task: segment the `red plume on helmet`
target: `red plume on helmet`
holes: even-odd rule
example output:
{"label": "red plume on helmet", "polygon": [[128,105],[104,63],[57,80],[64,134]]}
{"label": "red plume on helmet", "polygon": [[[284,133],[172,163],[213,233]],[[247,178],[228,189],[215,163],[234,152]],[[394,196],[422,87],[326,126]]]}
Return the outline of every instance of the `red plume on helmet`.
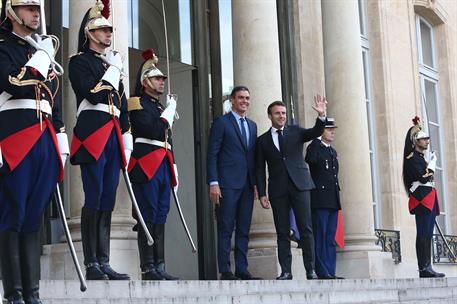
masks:
{"label": "red plume on helmet", "polygon": [[149,60],[154,58],[155,52],[155,50],[151,48],[149,49],[148,49],[142,52],[142,56],[145,61]]}
{"label": "red plume on helmet", "polygon": [[101,10],[101,14],[104,18],[109,19],[110,15],[110,0],[102,0],[103,6],[104,6],[102,12]]}

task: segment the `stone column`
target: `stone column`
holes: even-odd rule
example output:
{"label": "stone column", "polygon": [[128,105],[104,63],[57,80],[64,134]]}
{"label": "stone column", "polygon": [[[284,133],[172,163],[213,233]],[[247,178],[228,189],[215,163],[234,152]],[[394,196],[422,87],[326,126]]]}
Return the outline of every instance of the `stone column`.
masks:
{"label": "stone column", "polygon": [[382,274],[383,261],[392,262],[383,258],[390,258],[381,252],[379,247],[375,246],[374,225],[372,205],[372,188],[370,167],[367,117],[364,92],[364,81],[361,42],[359,24],[358,4],[356,0],[341,1],[329,0],[322,0],[322,9],[326,94],[329,101],[328,112],[334,116],[339,127],[336,134],[335,146],[339,156],[340,172],[341,196],[343,211],[346,247],[338,255],[337,273],[346,277],[376,277]]}
{"label": "stone column", "polygon": [[[110,263],[116,271],[129,273],[133,279],[139,278],[140,271],[139,266],[138,252],[136,242],[136,234],[131,229],[135,222],[131,216],[131,203],[121,173],[116,203],[112,218],[111,233],[111,244]],[[72,166],[68,161],[66,165],[65,187],[65,198],[70,228],[81,267],[83,268],[83,258],[81,241],[80,220],[81,209],[84,204],[84,194],[82,186],[81,175],[79,166]],[[77,278],[66,243],[45,246],[42,262],[42,279],[73,279]],[[112,1],[111,14],[115,13],[114,24],[114,48],[121,53],[124,59],[124,70],[126,74],[124,83],[127,99],[129,95],[128,68],[128,26],[125,26],[125,22],[128,18],[127,13],[127,1]],[[67,42],[69,55],[77,53],[78,35],[83,16],[95,2],[91,0],[69,1],[69,13],[70,21]],[[65,124],[70,141],[72,137],[72,130],[76,122],[76,99],[68,77],[68,59],[65,63],[66,71],[64,78],[65,94],[63,103]]]}
{"label": "stone column", "polygon": [[[251,103],[248,116],[257,123],[259,136],[271,127],[267,115],[267,107],[271,102],[282,99],[278,33],[276,1],[272,0],[233,0],[232,4],[234,85],[245,85],[250,89],[251,97]],[[263,278],[274,278],[281,271],[277,260],[276,235],[271,210],[262,209],[259,202],[255,201],[251,228],[249,248],[249,268],[252,273]],[[304,272],[301,258],[294,248],[294,275]]]}

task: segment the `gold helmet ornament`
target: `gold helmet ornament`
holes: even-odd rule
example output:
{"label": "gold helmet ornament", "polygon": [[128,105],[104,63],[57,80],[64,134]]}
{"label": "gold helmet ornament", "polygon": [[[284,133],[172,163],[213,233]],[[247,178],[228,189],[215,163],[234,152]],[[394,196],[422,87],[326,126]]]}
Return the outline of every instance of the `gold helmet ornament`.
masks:
{"label": "gold helmet ornament", "polygon": [[[87,19],[85,24],[84,31],[86,37],[98,43],[102,43],[91,33],[91,31],[104,28],[109,28],[112,30],[113,26],[108,19],[110,15],[110,11],[109,0],[97,0],[95,5],[90,9],[86,15]],[[109,46],[111,45],[106,45]]]}
{"label": "gold helmet ornament", "polygon": [[146,49],[142,54],[142,56],[145,61],[142,67],[141,74],[141,82],[142,82],[146,79],[152,77],[161,77],[165,79],[168,77],[165,75],[157,68],[158,58],[155,53],[156,52],[152,49]]}
{"label": "gold helmet ornament", "polygon": [[[32,28],[26,24],[25,23],[16,13],[14,10],[14,7],[23,6],[36,6],[40,7],[41,5],[41,0],[7,0],[5,6],[6,12],[19,24],[23,26],[32,31],[36,31],[36,29]],[[1,5],[0,3],[0,7],[1,9]]]}

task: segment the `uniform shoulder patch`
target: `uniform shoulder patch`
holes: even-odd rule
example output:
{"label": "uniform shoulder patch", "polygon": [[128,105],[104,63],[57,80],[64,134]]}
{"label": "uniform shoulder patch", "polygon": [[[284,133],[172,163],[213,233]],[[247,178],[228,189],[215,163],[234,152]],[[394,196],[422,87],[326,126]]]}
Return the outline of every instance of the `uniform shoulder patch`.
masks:
{"label": "uniform shoulder patch", "polygon": [[141,110],[144,108],[141,106],[140,97],[130,97],[128,100],[128,111]]}
{"label": "uniform shoulder patch", "polygon": [[411,159],[413,157],[414,153],[415,152],[411,152],[406,158],[407,159]]}

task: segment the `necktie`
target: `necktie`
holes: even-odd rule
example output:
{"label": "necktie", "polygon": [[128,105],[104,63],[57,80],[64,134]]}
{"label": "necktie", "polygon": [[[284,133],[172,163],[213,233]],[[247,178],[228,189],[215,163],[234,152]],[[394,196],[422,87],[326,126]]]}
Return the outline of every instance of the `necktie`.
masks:
{"label": "necktie", "polygon": [[284,139],[282,130],[277,130],[276,132],[278,133],[278,137],[280,152],[283,157],[284,155]]}
{"label": "necktie", "polygon": [[246,131],[245,124],[245,120],[244,118],[240,118],[241,128],[241,132],[243,140],[243,142],[246,148],[248,145],[247,133]]}

